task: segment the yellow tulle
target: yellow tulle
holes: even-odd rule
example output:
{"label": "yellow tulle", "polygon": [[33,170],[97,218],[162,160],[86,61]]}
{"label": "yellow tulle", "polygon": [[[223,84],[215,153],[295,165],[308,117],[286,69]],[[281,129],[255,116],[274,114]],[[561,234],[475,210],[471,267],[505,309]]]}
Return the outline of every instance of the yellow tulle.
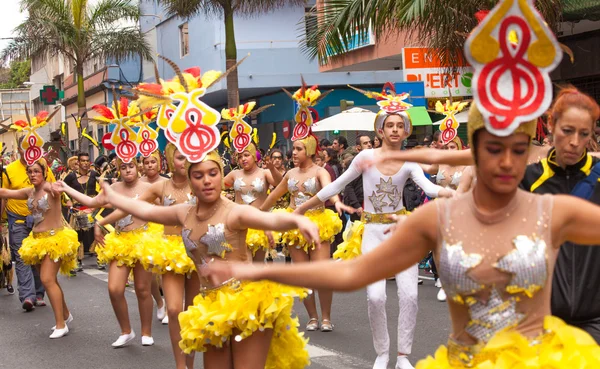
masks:
{"label": "yellow tulle", "polygon": [[[501,332],[495,335],[475,357],[474,365],[469,367],[475,369],[593,369],[600,368],[600,347],[588,333],[578,328],[568,325],[556,317],[548,316],[544,322],[544,329],[549,332],[544,335],[539,344],[531,344],[530,340],[513,330]],[[448,359],[448,349],[442,345],[436,352],[434,357],[429,357],[418,362],[416,369],[463,369],[468,367],[461,365],[451,365]]]}
{"label": "yellow tulle", "polygon": [[104,246],[98,245],[96,247],[97,258],[99,263],[108,264],[114,260],[121,266],[134,267],[136,263],[140,262],[144,260],[144,250],[159,247],[162,242],[162,235],[164,227],[160,225],[149,223],[147,229],[139,229],[127,232],[112,232],[105,236],[104,242]]}
{"label": "yellow tulle", "polygon": [[[305,214],[310,220],[319,226],[320,238],[321,242],[332,242],[337,234],[342,230],[343,225],[338,215],[330,209],[321,208],[307,211]],[[314,249],[315,245],[307,242],[304,237],[298,229],[293,229],[279,234],[282,243],[289,247],[293,247],[297,249],[303,249],[306,253],[310,249]],[[273,213],[282,212],[292,213],[294,209],[288,208],[284,210],[274,209]]]}
{"label": "yellow tulle", "polygon": [[247,247],[251,251],[253,256],[255,256],[256,252],[261,249],[268,252],[270,251],[270,247],[267,235],[266,236],[265,231],[262,230],[248,229],[246,240]]}
{"label": "yellow tulle", "polygon": [[309,292],[305,289],[287,286],[268,281],[258,282],[238,282],[236,286],[227,285],[195,297],[193,305],[179,315],[181,334],[180,348],[187,354],[193,351],[205,352],[209,345],[220,348],[230,339],[239,341],[248,337],[258,330],[273,329],[273,335],[265,369],[296,369],[304,368],[310,364],[309,356],[306,350],[307,339],[298,330],[298,319],[291,317],[294,297],[305,298]]}
{"label": "yellow tulle", "polygon": [[362,235],[363,237],[365,223],[361,221],[354,221],[351,225],[349,229],[344,232],[343,237],[344,241],[338,245],[337,250],[334,252],[333,257],[335,259],[350,260],[362,254]]}
{"label": "yellow tulle", "polygon": [[31,265],[36,265],[41,263],[43,259],[47,256],[52,260],[56,262],[61,261],[60,272],[65,275],[70,275],[70,271],[77,267],[77,252],[79,247],[79,243],[77,233],[70,228],[64,228],[58,231],[53,235],[45,235],[41,237],[35,236],[33,232],[23,240],[22,245],[18,252],[24,263]]}
{"label": "yellow tulle", "polygon": [[141,254],[141,262],[145,269],[152,269],[152,273],[163,274],[169,272],[185,275],[189,274],[196,270],[195,263],[188,257],[181,235],[163,235],[162,242],[154,242],[142,249]]}

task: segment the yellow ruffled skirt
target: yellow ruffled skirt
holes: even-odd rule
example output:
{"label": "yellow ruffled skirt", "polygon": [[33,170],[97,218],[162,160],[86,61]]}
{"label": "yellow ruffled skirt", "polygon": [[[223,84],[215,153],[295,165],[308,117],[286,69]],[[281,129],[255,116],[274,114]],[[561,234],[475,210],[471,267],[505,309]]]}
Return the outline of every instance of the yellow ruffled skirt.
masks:
{"label": "yellow ruffled skirt", "polygon": [[[322,208],[307,211],[305,214],[311,221],[319,226],[320,238],[320,242],[332,242],[337,234],[342,230],[343,226],[342,222],[337,213],[336,213],[329,209]],[[306,253],[310,249],[314,249],[315,245],[307,242],[304,237],[298,229],[294,229],[279,234],[282,243],[286,245],[290,248],[303,249]],[[274,209],[273,213],[282,212],[292,213],[295,210],[288,208],[284,210]]]}
{"label": "yellow ruffled skirt", "polygon": [[267,235],[263,230],[248,229],[246,239],[246,244],[248,248],[252,253],[253,256],[255,256],[256,252],[261,249],[267,252],[270,252],[270,247]]}
{"label": "yellow ruffled skirt", "polygon": [[145,269],[152,269],[152,273],[163,274],[169,272],[173,272],[177,274],[187,275],[196,270],[195,264],[187,254],[181,235],[162,235],[162,242],[154,242],[141,249],[141,262]]}
{"label": "yellow ruffled skirt", "polygon": [[139,262],[147,269],[148,263],[143,264],[146,259],[144,256],[147,251],[161,246],[163,242],[162,235],[165,226],[152,223],[148,223],[148,225],[130,231],[112,232],[105,236],[104,242],[104,246],[97,245],[95,250],[97,254],[98,263],[108,264],[114,260],[120,266],[126,266],[132,268]]}
{"label": "yellow ruffled skirt", "polygon": [[355,221],[351,224],[350,228],[345,231],[343,235],[343,242],[338,245],[337,250],[333,254],[333,259],[349,260],[353,259],[358,256],[362,255],[362,238],[364,231],[365,223],[361,221]]}
{"label": "yellow ruffled skirt", "polygon": [[[441,346],[436,352],[434,357],[429,357],[417,363],[416,369],[547,369],[595,369],[600,368],[600,347],[588,333],[578,328],[568,325],[557,317],[547,316],[544,322],[544,328],[547,332],[534,344],[527,338],[515,331],[504,331],[497,334],[477,353],[473,355],[471,361],[468,354],[456,354],[449,358],[449,349],[445,346]],[[460,364],[462,359],[465,364]]]}
{"label": "yellow ruffled skirt", "polygon": [[210,346],[221,348],[231,339],[238,342],[250,336],[258,330],[273,329],[273,335],[265,369],[297,369],[304,368],[310,364],[309,356],[306,347],[308,341],[298,330],[298,319],[291,316],[295,297],[305,298],[309,292],[305,289],[287,286],[268,281],[248,282],[231,281],[223,286],[200,294],[195,297],[193,305],[179,315],[179,321],[181,328],[181,339],[179,346],[187,354],[196,351],[204,352]]}
{"label": "yellow ruffled skirt", "polygon": [[70,271],[77,267],[77,257],[79,245],[78,237],[76,232],[70,228],[64,227],[58,231],[36,232],[31,232],[30,235],[23,240],[22,245],[18,252],[24,263],[31,265],[36,265],[41,263],[43,259],[47,256],[55,262],[61,261],[60,273],[66,275],[70,275]]}

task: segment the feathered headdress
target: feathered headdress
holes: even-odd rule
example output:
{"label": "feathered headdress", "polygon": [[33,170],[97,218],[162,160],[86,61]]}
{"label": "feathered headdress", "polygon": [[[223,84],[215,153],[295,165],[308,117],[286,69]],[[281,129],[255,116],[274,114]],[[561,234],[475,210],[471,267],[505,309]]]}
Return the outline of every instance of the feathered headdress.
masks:
{"label": "feathered headdress", "polygon": [[455,102],[451,103],[448,99],[443,105],[440,101],[436,101],[435,110],[438,112],[445,115],[445,117],[439,128],[441,132],[442,143],[447,144],[452,141],[457,137],[458,128],[460,124],[456,118],[455,114],[463,110],[468,104],[468,102]]}
{"label": "feathered headdress", "polygon": [[469,132],[473,132],[484,125],[489,132],[498,136],[507,136],[518,130],[525,130],[535,132],[535,120],[549,108],[552,98],[552,85],[549,74],[562,60],[562,51],[555,37],[535,8],[532,0],[501,0],[488,15],[479,14],[481,22],[470,34],[465,44],[465,56],[475,70],[472,82],[476,109],[481,117],[482,123],[469,121]]}
{"label": "feathered headdress", "polygon": [[[156,120],[158,108],[151,108],[132,120],[134,126],[139,127],[137,134],[138,149],[143,158],[147,158],[158,149],[158,132],[153,128],[149,124]],[[138,105],[135,101],[130,104]]]}
{"label": "feathered headdress", "polygon": [[233,122],[233,124],[229,134],[230,135],[231,143],[237,153],[241,153],[245,151],[252,141],[252,136],[256,137],[256,133],[248,123],[244,121],[244,118],[251,113],[255,116],[273,105],[269,105],[261,107],[253,112],[256,102],[250,102],[235,108],[223,109],[221,113],[222,119]]}
{"label": "feathered headdress", "polygon": [[173,68],[177,77],[167,82],[158,79],[161,84],[145,84],[138,87],[135,92],[140,96],[139,104],[143,107],[156,105],[160,105],[158,114],[157,123],[164,131],[168,140],[176,145],[179,151],[191,162],[201,162],[207,154],[217,148],[220,142],[220,135],[216,126],[220,121],[221,117],[218,111],[199,100],[206,92],[208,88],[224,78],[246,58],[243,58],[225,73],[211,71],[201,74],[200,68],[196,67],[188,69],[182,72],[176,64],[167,58],[161,57]]}
{"label": "feathered headdress", "polygon": [[111,108],[101,104],[95,105],[91,108],[100,115],[93,118],[86,119],[97,124],[111,125],[115,126],[112,132],[110,139],[111,144],[114,145],[117,156],[125,163],[131,162],[137,155],[138,151],[137,134],[131,127],[140,116],[146,113],[145,111],[141,112],[138,105],[134,103],[130,103],[128,99],[124,97],[117,99],[115,92],[113,88],[113,103]]}
{"label": "feathered headdress", "polygon": [[405,126],[405,131],[410,135],[412,131],[412,124],[410,120],[410,117],[407,112],[413,105],[405,101],[409,98],[409,93],[403,93],[397,94],[394,85],[390,82],[386,82],[383,87],[381,93],[363,90],[349,85],[347,86],[371,98],[376,99],[380,110],[377,115],[374,122],[374,129],[377,133],[378,129],[383,129],[383,123],[388,116],[396,114],[402,116]]}
{"label": "feathered headdress", "polygon": [[47,124],[50,119],[60,110],[59,108],[55,109],[50,115],[47,111],[42,111],[32,118],[30,116],[27,108],[25,105],[25,110],[27,121],[19,120],[10,126],[11,129],[24,134],[24,136],[20,144],[21,149],[24,151],[24,159],[27,165],[32,165],[44,156],[44,148],[43,150],[44,140],[37,132],[37,130]]}
{"label": "feathered headdress", "polygon": [[292,141],[302,140],[312,134],[311,126],[314,122],[313,115],[310,109],[334,90],[330,90],[322,94],[318,89],[317,84],[309,88],[302,76],[301,77],[301,87],[293,94],[284,88],[283,91],[292,99],[298,103],[298,110],[295,116],[296,124],[293,131]]}

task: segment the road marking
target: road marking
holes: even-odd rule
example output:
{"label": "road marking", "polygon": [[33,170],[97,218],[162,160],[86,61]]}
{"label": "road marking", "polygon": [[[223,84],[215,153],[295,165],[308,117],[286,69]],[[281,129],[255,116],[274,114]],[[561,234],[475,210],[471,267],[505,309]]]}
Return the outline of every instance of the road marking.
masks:
{"label": "road marking", "polygon": [[[307,350],[311,359],[320,358],[330,357],[335,356],[339,356],[340,354],[334,351],[329,350],[319,346],[307,344]],[[108,272],[100,270],[91,268],[84,268],[83,273],[104,282],[108,282]],[[133,288],[126,288],[130,292],[135,292]]]}

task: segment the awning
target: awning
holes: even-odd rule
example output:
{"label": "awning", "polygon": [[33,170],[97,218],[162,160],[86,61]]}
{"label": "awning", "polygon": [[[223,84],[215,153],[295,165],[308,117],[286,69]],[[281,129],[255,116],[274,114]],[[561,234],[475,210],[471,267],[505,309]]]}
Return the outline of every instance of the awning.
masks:
{"label": "awning", "polygon": [[413,126],[423,126],[432,125],[432,121],[428,112],[425,107],[413,107],[407,111],[410,117],[411,122]]}

